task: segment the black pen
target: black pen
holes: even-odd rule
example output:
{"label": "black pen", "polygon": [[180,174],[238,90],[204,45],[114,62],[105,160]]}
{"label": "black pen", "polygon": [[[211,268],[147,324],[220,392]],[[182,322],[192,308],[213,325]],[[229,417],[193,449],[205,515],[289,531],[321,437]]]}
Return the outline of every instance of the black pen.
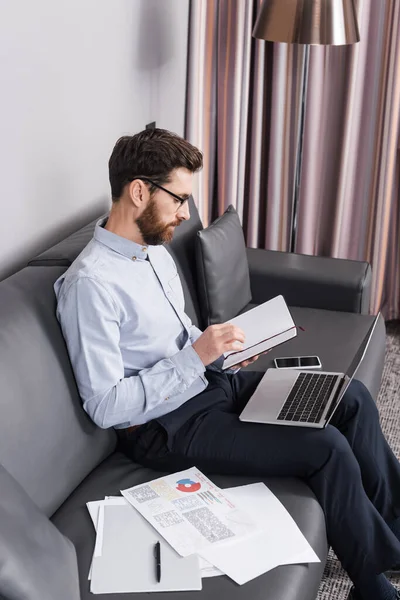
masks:
{"label": "black pen", "polygon": [[160,583],[161,577],[161,558],[160,547],[160,543],[159,541],[155,544],[154,553],[156,564],[156,574],[157,582]]}

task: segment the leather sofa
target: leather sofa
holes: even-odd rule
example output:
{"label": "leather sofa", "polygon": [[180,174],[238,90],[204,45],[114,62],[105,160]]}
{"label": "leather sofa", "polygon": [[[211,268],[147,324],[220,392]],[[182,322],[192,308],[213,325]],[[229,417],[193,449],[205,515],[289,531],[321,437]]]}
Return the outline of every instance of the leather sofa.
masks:
{"label": "leather sofa", "polygon": [[[120,493],[121,489],[155,478],[161,474],[132,463],[116,449],[117,440],[114,430],[102,430],[92,423],[82,408],[61,331],[55,316],[54,281],[62,274],[92,237],[95,221],[33,259],[25,268],[0,283],[0,380],[0,462],[38,508],[74,545],[77,558],[76,574],[82,600],[90,597],[88,575],[95,539],[95,534],[85,503]],[[290,307],[296,324],[304,328],[305,332],[285,344],[285,355],[318,354],[325,370],[345,371],[350,363],[374,318],[368,314],[371,274],[369,264],[362,262],[300,255],[257,249],[246,249],[251,279],[252,306],[282,293]],[[179,592],[179,598],[186,600],[197,598],[269,600],[315,600],[321,580],[328,550],[323,513],[311,490],[303,481],[293,478],[254,478],[241,474],[233,478],[211,472],[210,479],[223,488],[263,480],[288,509],[321,560],[318,564],[281,566],[242,586],[223,576],[203,580],[203,592]],[[168,248],[176,262],[185,293],[186,311],[194,323],[203,329],[196,282],[194,245],[197,232],[202,226],[196,207],[190,199],[191,219],[180,226]],[[384,361],[385,325],[382,317],[357,375],[376,398],[380,385]],[[274,357],[283,353],[281,347],[259,359],[250,369],[264,371],[271,366]],[[14,581],[2,588],[1,552],[8,551],[3,548],[0,553],[0,596],[6,600],[21,599],[10,591]],[[144,594],[99,595],[109,600],[142,599]],[[177,600],[178,594],[164,593],[166,600]],[[32,588],[25,600],[37,598]],[[20,553],[25,553],[22,539]]]}

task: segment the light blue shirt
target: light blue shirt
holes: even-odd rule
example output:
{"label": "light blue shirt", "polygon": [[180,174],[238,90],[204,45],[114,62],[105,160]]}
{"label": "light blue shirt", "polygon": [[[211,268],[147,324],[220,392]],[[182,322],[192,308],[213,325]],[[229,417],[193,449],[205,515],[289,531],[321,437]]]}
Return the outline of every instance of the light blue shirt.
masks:
{"label": "light blue shirt", "polygon": [[[164,246],[142,246],[104,229],[107,219],[97,222],[93,238],[69,268],[54,284],[57,301],[57,315],[66,343],[84,409],[100,428],[122,428],[142,424],[174,410],[207,387],[208,382],[205,376],[205,366],[191,345],[202,333],[185,313],[183,290],[174,260]],[[206,369],[219,370],[223,361],[221,357]]]}

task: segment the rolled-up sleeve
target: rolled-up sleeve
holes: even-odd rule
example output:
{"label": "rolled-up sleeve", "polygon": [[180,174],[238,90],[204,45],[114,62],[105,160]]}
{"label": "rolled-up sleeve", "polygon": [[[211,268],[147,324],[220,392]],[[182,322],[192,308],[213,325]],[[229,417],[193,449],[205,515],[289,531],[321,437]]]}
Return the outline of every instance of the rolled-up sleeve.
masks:
{"label": "rolled-up sleeve", "polygon": [[102,282],[90,277],[81,277],[70,284],[60,296],[57,309],[57,317],[60,323],[68,351],[84,409],[99,427],[107,428],[124,423],[140,424],[146,421],[147,414],[169,397],[186,391],[206,368],[193,348],[188,346],[174,355],[159,361],[151,367],[143,369],[136,375],[124,378],[124,367],[120,347],[120,317],[118,307],[112,295]]}

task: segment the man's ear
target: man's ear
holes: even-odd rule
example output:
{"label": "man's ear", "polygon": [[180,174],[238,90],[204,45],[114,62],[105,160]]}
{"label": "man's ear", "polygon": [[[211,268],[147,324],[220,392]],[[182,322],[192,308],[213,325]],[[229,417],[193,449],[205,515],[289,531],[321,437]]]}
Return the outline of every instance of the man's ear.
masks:
{"label": "man's ear", "polygon": [[131,200],[135,207],[139,208],[143,208],[144,194],[144,183],[137,179],[130,182],[129,187],[129,196]]}

